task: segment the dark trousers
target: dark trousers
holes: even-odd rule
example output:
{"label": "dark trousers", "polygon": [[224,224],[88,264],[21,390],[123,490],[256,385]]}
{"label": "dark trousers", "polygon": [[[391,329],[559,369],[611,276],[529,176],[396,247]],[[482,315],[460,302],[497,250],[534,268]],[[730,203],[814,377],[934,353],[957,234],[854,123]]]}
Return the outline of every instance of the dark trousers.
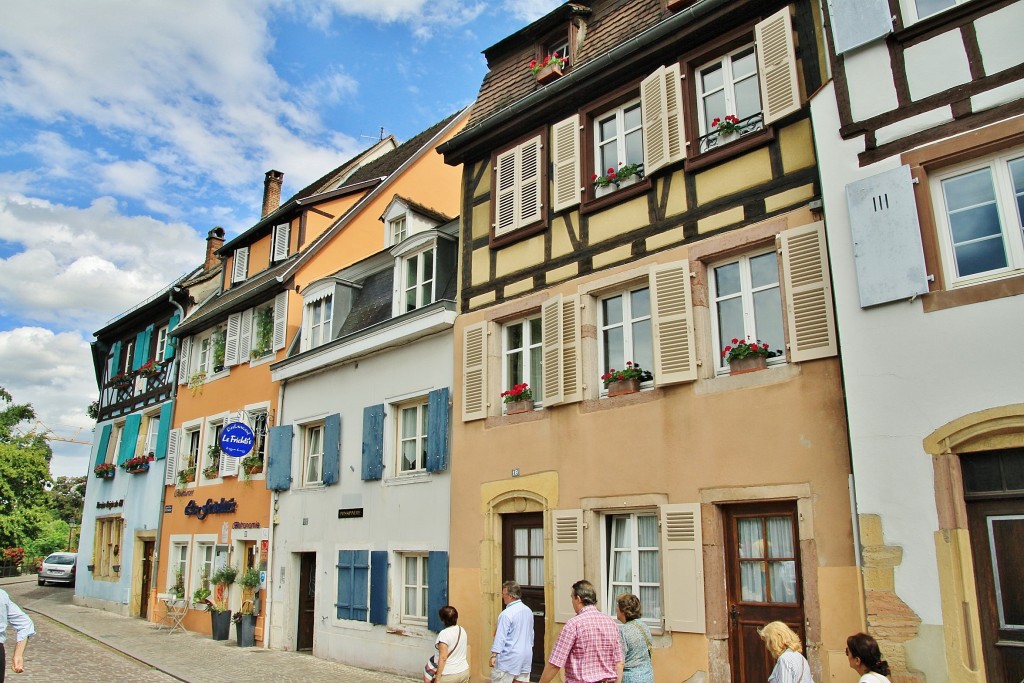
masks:
{"label": "dark trousers", "polygon": [[6,666],[6,659],[4,645],[0,643],[0,683],[3,683],[5,674]]}

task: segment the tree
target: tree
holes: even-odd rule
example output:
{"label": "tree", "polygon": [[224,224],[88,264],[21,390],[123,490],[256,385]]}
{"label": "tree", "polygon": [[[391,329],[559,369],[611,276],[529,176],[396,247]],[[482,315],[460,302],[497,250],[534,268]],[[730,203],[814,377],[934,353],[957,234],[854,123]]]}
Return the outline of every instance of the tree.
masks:
{"label": "tree", "polygon": [[3,406],[0,410],[0,547],[23,547],[37,537],[54,515],[47,489],[50,485],[49,465],[52,453],[46,439],[40,434],[17,435],[13,429],[23,421],[34,419],[36,411],[28,404],[14,404],[12,396],[0,386],[0,400]]}
{"label": "tree", "polygon": [[84,504],[84,499],[87,477],[83,476],[71,477],[61,476],[54,479],[52,487],[49,491],[49,496],[52,508],[56,514],[56,517],[72,525],[80,525]]}

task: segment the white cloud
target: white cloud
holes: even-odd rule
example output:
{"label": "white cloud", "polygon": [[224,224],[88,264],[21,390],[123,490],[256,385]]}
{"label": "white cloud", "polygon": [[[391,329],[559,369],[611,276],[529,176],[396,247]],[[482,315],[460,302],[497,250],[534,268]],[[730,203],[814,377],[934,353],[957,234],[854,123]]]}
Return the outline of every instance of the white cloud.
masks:
{"label": "white cloud", "polygon": [[547,14],[557,7],[562,3],[558,1],[548,0],[506,0],[503,6],[505,10],[518,20],[531,22]]}
{"label": "white cloud", "polygon": [[102,179],[98,186],[99,191],[137,198],[144,198],[152,194],[159,189],[161,182],[160,173],[154,165],[143,161],[119,161],[99,167]]}

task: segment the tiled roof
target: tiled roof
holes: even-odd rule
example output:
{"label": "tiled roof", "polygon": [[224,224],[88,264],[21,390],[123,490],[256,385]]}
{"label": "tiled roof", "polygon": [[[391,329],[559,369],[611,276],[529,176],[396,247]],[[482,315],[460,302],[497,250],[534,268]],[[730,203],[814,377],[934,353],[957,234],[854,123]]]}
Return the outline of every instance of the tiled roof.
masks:
{"label": "tiled roof", "polygon": [[447,223],[454,218],[432,208],[401,195],[396,194],[394,198],[399,200],[403,203],[410,209],[424,216],[435,220],[439,223]]}
{"label": "tiled roof", "polygon": [[361,167],[347,179],[346,184],[352,184],[390,175],[422,149],[425,144],[429,141],[443,128],[462,112],[460,111],[449,116],[405,142],[395,149]]}

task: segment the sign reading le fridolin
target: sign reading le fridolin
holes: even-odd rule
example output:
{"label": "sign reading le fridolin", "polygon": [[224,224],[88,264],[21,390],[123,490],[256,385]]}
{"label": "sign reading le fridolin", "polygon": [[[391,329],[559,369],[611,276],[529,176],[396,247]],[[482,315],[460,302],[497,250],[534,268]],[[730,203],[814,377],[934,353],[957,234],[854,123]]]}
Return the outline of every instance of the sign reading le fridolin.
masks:
{"label": "sign reading le fridolin", "polygon": [[234,422],[227,424],[223,429],[219,441],[219,445],[223,453],[229,456],[236,457],[242,457],[248,454],[252,450],[255,440],[253,431],[249,426],[241,422]]}
{"label": "sign reading le fridolin", "polygon": [[185,516],[195,516],[201,521],[211,514],[232,513],[236,512],[236,502],[234,498],[226,500],[222,497],[219,502],[215,502],[212,498],[202,505],[197,505],[195,500],[190,500],[184,509]]}

